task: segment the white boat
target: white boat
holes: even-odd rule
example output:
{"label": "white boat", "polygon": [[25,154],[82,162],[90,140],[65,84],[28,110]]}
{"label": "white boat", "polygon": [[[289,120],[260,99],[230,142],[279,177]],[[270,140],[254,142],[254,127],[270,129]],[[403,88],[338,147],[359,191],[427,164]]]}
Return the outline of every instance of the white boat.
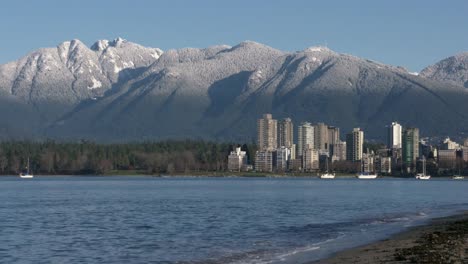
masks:
{"label": "white boat", "polygon": [[375,179],[377,178],[377,174],[374,173],[362,172],[357,175],[358,180],[359,179]]}
{"label": "white boat", "polygon": [[365,172],[364,169],[364,164],[362,160],[361,161],[361,171],[356,177],[359,179],[375,179],[377,178],[377,174],[374,172],[375,173]]}
{"label": "white boat", "polygon": [[419,174],[416,174],[415,178],[421,180],[428,180],[432,177],[430,175],[426,175],[422,173],[417,173]]}
{"label": "white boat", "polygon": [[335,173],[329,173],[328,162],[328,156],[326,159],[326,172],[320,175],[320,178],[323,179],[334,179],[335,177]]}
{"label": "white boat", "polygon": [[432,177],[431,176],[426,174],[426,160],[424,156],[423,157],[422,161],[423,163],[423,172],[421,173],[417,173],[415,177],[416,179],[421,180],[428,180]]}
{"label": "white boat", "polygon": [[452,179],[457,180],[463,180],[464,178],[465,177],[461,175],[461,171],[459,167],[458,172],[458,174],[452,176]]}
{"label": "white boat", "polygon": [[32,173],[30,171],[30,166],[29,159],[28,157],[27,168],[26,166],[26,171],[24,171],[19,174],[20,178],[32,178],[34,177]]}
{"label": "white boat", "polygon": [[335,177],[335,173],[330,173],[326,172],[326,173],[320,175],[320,178],[323,179],[334,179]]}

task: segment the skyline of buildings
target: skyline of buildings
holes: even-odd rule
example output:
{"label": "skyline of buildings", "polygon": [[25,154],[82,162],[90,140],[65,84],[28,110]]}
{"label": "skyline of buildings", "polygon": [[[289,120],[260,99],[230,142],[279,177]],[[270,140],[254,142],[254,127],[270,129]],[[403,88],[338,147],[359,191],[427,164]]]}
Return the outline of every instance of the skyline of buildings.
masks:
{"label": "skyline of buildings", "polygon": [[[257,120],[257,148],[254,159],[254,171],[269,172],[277,171],[281,172],[294,171],[311,172],[323,170],[326,163],[347,170],[361,170],[365,172],[374,172],[388,174],[395,172],[415,173],[422,157],[434,159],[440,164],[440,168],[453,168],[462,160],[468,162],[468,139],[461,145],[447,138],[439,147],[435,147],[420,139],[420,133],[418,128],[410,127],[404,127],[397,122],[392,122],[386,129],[387,138],[385,147],[378,149],[374,146],[373,150],[364,148],[365,138],[365,132],[360,128],[355,128],[345,135],[345,142],[340,139],[340,128],[320,122],[315,124],[308,122],[302,122],[298,125],[296,135],[292,118],[284,118],[278,121],[271,114],[267,113]],[[229,154],[229,171],[249,170],[253,168],[246,163],[245,154],[239,148]]]}

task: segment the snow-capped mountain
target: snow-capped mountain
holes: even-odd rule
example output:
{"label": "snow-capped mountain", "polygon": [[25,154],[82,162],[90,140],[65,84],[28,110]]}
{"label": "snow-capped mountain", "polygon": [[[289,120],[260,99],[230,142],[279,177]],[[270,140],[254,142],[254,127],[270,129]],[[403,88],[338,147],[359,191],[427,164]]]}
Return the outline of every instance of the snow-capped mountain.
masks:
{"label": "snow-capped mountain", "polygon": [[60,44],[55,48],[44,48],[31,53],[17,61],[0,66],[0,89],[5,93],[13,95],[30,102],[57,102],[71,104],[101,95],[121,78],[126,79],[132,77],[131,72],[150,65],[157,60],[162,53],[161,49],[147,48],[119,38],[113,41],[101,40],[97,42],[90,48],[78,40],[67,41]]}
{"label": "snow-capped mountain", "polygon": [[464,52],[447,58],[440,61],[433,65],[427,67],[421,72],[421,76],[431,79],[440,81],[449,82],[456,85],[460,85],[468,89],[468,52]]}
{"label": "snow-capped mountain", "polygon": [[130,79],[140,70],[147,67],[157,60],[162,53],[161,49],[147,48],[120,38],[112,41],[102,40],[95,43],[91,49],[78,40],[66,41],[53,48],[44,48],[33,52],[18,60],[0,66],[0,93],[5,101],[7,97],[10,104],[19,104],[8,109],[17,108],[19,113],[27,111],[24,115],[15,114],[3,116],[0,125],[6,122],[4,126],[9,132],[13,123],[28,121],[30,129],[22,129],[21,131],[0,133],[0,137],[15,137],[19,135],[27,136],[31,134],[42,135],[43,128],[56,120],[74,108],[77,104],[86,100],[103,96],[105,92],[118,82]]}
{"label": "snow-capped mountain", "polygon": [[[203,49],[188,48],[163,52],[158,49],[148,48],[120,39],[112,41],[97,41],[90,49],[77,40],[63,43],[56,48],[39,50],[15,62],[0,66],[0,100],[8,101],[9,109],[20,108],[14,120],[31,120],[35,137],[76,139],[81,138],[116,141],[170,138],[201,138],[250,141],[254,138],[256,119],[264,113],[271,112],[276,118],[291,117],[297,125],[300,121],[324,122],[341,127],[344,133],[355,127],[363,127],[370,138],[385,137],[385,126],[396,119],[406,125],[418,126],[425,135],[445,134],[452,135],[461,131],[468,131],[468,110],[464,103],[468,98],[468,91],[458,85],[436,81],[409,73],[404,68],[391,66],[345,54],[339,54],[325,47],[313,47],[297,52],[284,52],[249,40],[234,46],[215,46]],[[9,128],[0,133],[2,137],[29,136],[17,122],[0,121],[0,125]]]}

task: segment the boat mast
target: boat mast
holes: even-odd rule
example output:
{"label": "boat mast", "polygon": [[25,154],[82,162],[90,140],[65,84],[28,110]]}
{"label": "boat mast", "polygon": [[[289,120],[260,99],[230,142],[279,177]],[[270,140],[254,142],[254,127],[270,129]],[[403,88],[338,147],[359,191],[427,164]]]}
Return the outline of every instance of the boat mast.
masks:
{"label": "boat mast", "polygon": [[328,163],[328,155],[326,158],[326,172],[327,174],[329,170]]}
{"label": "boat mast", "polygon": [[423,156],[423,174],[425,177],[426,173],[426,163],[425,156]]}

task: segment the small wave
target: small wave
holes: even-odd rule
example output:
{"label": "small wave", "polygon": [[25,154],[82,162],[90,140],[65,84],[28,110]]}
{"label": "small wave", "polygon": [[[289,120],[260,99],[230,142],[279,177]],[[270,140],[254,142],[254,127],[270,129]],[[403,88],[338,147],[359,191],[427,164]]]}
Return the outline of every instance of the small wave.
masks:
{"label": "small wave", "polygon": [[321,249],[321,246],[334,241],[341,238],[345,236],[345,232],[340,232],[336,237],[324,240],[307,246],[296,248],[292,250],[285,253],[281,253],[275,256],[273,256],[271,260],[266,260],[262,262],[255,262],[265,264],[274,263],[280,261],[287,261],[287,259],[297,254],[299,254],[317,250]]}
{"label": "small wave", "polygon": [[419,212],[418,215],[418,216],[427,217],[428,215],[427,214],[423,212]]}
{"label": "small wave", "polygon": [[370,219],[364,220],[363,219],[362,224],[367,225],[376,225],[393,223],[406,222],[411,222],[417,220],[423,219],[429,216],[426,213],[422,212],[418,212],[416,213],[408,213],[396,215],[390,216],[392,215],[386,216],[385,216],[375,219]]}
{"label": "small wave", "polygon": [[274,260],[267,262],[270,263],[278,260],[283,261],[284,261],[289,257],[295,255],[299,253],[309,252],[310,251],[314,251],[320,249],[320,247],[318,246],[311,246],[309,247],[297,248],[292,251],[276,256]]}

